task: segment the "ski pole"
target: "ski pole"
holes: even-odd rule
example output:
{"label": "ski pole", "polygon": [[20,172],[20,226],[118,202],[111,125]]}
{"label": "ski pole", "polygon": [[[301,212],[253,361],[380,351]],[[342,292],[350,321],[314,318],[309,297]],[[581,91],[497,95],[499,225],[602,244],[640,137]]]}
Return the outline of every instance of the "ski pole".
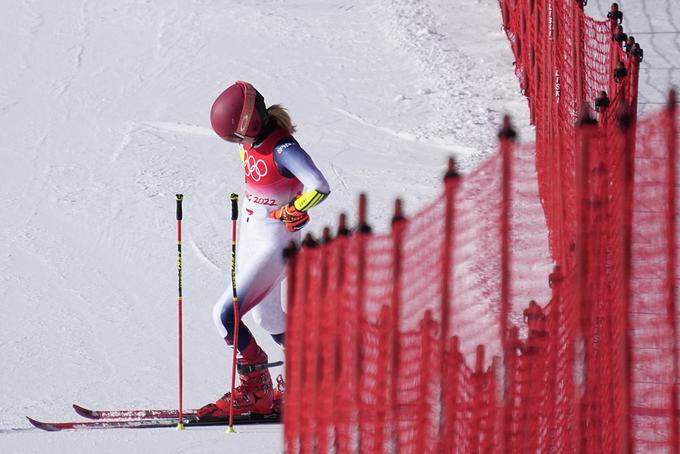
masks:
{"label": "ski pole", "polygon": [[178,357],[179,381],[179,412],[177,430],[184,430],[183,415],[183,353],[182,322],[182,262],[181,239],[181,224],[183,215],[182,208],[183,194],[176,194],[176,212],[178,239],[177,238],[178,254],[178,313],[179,353]]}
{"label": "ski pole", "polygon": [[239,323],[240,321],[236,283],[236,223],[238,216],[238,194],[232,193],[230,196],[232,212],[231,214],[232,228],[231,266],[231,275],[233,294],[234,316],[234,326],[233,349],[231,383],[231,393],[229,413],[229,425],[226,432],[230,433],[235,432],[233,425],[233,401],[235,390],[235,375],[237,366],[236,362],[237,356]]}

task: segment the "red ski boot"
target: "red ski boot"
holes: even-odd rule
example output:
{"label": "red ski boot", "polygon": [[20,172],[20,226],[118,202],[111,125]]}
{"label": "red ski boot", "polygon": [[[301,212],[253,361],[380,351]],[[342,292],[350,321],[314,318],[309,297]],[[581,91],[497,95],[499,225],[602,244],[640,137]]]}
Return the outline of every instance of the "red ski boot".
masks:
{"label": "red ski boot", "polygon": [[[267,367],[267,356],[253,340],[240,355],[237,359],[237,368],[241,385],[235,388],[233,400],[233,414],[238,415],[246,413],[269,414],[273,412],[274,395],[271,376]],[[229,392],[214,403],[206,405],[198,410],[198,418],[206,416],[220,418],[229,416],[230,401],[232,397]]]}

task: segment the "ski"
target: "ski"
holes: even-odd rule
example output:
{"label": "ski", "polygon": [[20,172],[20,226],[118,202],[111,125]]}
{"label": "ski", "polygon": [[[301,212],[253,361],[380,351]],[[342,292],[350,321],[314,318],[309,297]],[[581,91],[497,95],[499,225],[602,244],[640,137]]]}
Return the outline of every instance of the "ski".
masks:
{"label": "ski", "polygon": [[[46,422],[40,421],[27,417],[30,423],[37,428],[43,430],[52,432],[66,430],[118,429],[137,429],[160,428],[176,427],[178,421],[169,417],[165,418],[127,419],[98,420],[69,422]],[[263,424],[273,424],[280,423],[282,416],[278,413],[273,413],[268,415],[254,415],[247,414],[234,416],[233,421],[234,425]],[[186,427],[203,426],[213,426],[228,425],[228,418],[199,418],[194,415],[183,420]]]}
{"label": "ski", "polygon": [[[85,418],[94,420],[107,419],[178,419],[179,413],[177,409],[134,409],[112,410],[105,410],[89,409],[77,404],[73,404],[73,408],[77,414]],[[197,417],[198,410],[192,409],[183,411],[183,416],[188,419]],[[279,412],[282,404],[281,397],[274,400],[274,412]]]}
{"label": "ski", "polygon": [[[103,419],[165,419],[169,418],[174,419],[178,419],[179,413],[177,409],[145,409],[123,410],[92,410],[76,404],[72,405],[77,414],[83,417],[94,420]],[[189,418],[196,416],[197,410],[187,410],[183,412],[183,416]]]}

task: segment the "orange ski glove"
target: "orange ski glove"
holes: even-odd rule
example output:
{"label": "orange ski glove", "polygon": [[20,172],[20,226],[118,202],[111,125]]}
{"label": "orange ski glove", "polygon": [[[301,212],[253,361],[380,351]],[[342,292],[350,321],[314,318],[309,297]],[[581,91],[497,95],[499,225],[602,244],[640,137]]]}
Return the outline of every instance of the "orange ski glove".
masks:
{"label": "orange ski glove", "polygon": [[309,222],[310,218],[307,212],[300,211],[295,207],[293,202],[290,203],[282,207],[271,213],[271,217],[284,223],[284,225],[288,231],[293,232],[301,229]]}

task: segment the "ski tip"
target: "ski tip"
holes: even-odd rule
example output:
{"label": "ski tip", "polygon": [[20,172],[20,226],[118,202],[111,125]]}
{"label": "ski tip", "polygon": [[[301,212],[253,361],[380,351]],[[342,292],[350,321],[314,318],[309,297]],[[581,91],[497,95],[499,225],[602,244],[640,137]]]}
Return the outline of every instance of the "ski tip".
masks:
{"label": "ski tip", "polygon": [[57,427],[53,425],[39,421],[38,421],[27,416],[28,421],[35,427],[39,429],[52,432],[61,430]]}
{"label": "ski tip", "polygon": [[96,418],[93,411],[79,405],[75,404],[73,404],[73,408],[77,414],[78,414],[83,417],[90,419],[96,419]]}

